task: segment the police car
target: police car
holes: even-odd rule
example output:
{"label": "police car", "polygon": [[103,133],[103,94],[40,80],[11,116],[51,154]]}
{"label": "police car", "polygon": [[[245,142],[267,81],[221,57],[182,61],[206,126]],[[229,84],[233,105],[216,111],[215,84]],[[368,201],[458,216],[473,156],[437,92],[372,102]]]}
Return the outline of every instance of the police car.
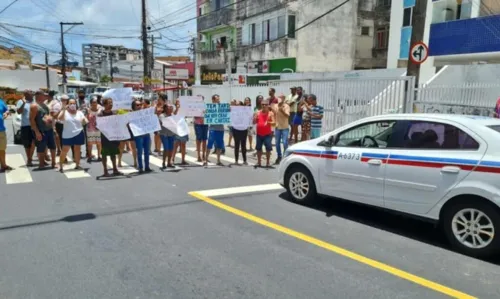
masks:
{"label": "police car", "polygon": [[488,256],[498,253],[500,247],[500,217],[500,119],[475,116],[432,114],[389,114],[362,119],[338,129],[319,138],[296,144],[288,148],[279,167],[279,183],[286,188],[291,199],[299,203],[308,204],[320,197],[334,197],[426,218],[437,222],[443,230],[449,241],[459,252],[475,256]]}

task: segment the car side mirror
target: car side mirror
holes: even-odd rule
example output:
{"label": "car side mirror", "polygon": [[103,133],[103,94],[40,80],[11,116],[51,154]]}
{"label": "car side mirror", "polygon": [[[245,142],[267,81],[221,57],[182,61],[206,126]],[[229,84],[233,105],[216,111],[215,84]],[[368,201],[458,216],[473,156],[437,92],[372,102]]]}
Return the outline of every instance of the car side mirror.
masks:
{"label": "car side mirror", "polygon": [[321,141],[316,145],[321,146],[330,147],[334,145],[335,143],[335,139],[336,139],[335,135],[330,136],[328,139],[326,139]]}

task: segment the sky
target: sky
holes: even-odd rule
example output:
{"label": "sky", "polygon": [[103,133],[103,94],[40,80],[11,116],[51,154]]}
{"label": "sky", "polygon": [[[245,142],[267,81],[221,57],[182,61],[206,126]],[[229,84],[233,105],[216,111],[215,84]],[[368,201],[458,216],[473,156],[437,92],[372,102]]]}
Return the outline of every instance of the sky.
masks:
{"label": "sky", "polygon": [[[111,45],[122,45],[126,47],[138,49],[142,49],[141,32],[141,0],[17,0],[14,4],[0,14],[0,45],[10,47],[14,44],[31,50],[33,63],[44,63],[44,50],[49,51],[49,64],[61,58],[60,33],[60,22],[83,22],[85,25],[73,26],[64,26],[66,32],[64,38],[69,60],[81,62],[81,49],[83,43],[93,43]],[[187,55],[191,39],[196,32],[196,20],[186,21],[196,17],[196,0],[147,0],[148,23],[153,31],[161,29],[153,33],[155,37],[161,37],[161,40],[154,40],[158,47],[155,51],[155,56],[172,56]],[[12,0],[1,0],[0,7],[1,12]],[[15,26],[23,26],[32,28],[21,28]],[[160,29],[167,26],[170,28]]]}

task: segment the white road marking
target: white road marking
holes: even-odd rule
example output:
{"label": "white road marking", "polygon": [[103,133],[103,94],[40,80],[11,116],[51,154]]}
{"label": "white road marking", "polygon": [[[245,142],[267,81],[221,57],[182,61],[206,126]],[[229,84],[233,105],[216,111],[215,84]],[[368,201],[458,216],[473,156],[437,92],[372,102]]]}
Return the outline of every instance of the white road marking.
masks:
{"label": "white road marking", "polygon": [[[138,172],[138,170],[124,162],[123,163],[123,158],[122,160],[122,167],[117,167],[120,172],[126,175]],[[112,169],[113,167],[110,156],[107,159],[107,165],[108,169]],[[93,150],[92,153],[95,156],[99,155],[98,154],[97,150]],[[118,155],[116,158],[116,163],[118,163]],[[99,162],[100,164],[102,163],[100,162]]]}
{"label": "white road marking", "polygon": [[[198,165],[203,166],[203,162],[199,162],[198,163],[197,158],[189,156],[186,152],[185,160],[190,163]],[[219,167],[214,164],[215,163],[209,162],[208,165],[210,167],[215,167],[213,166]],[[181,156],[179,152],[178,154],[177,152],[176,157],[178,157],[177,160],[179,160]],[[188,148],[185,149],[188,151]]]}
{"label": "white road marking", "polygon": [[[69,179],[84,178],[91,177],[91,175],[85,171],[83,170],[76,170],[74,169],[76,165],[68,156],[66,159],[68,162],[67,164],[63,164],[63,168],[65,176]],[[59,157],[56,157],[57,166],[55,167],[58,167],[59,163],[60,162]]]}
{"label": "white road marking", "polygon": [[29,170],[26,166],[25,160],[22,154],[6,154],[6,158],[8,165],[15,169],[11,171],[6,172],[6,184],[12,184],[29,183],[33,182],[33,180]]}
{"label": "white road marking", "polygon": [[263,184],[261,185],[254,185],[250,186],[236,187],[217,189],[205,190],[199,191],[195,191],[195,192],[204,196],[210,197],[232,195],[237,194],[252,193],[257,192],[266,191],[285,190],[282,186],[278,184]]}
{"label": "white road marking", "polygon": [[[231,164],[233,164],[235,163],[235,159],[234,158],[222,155],[220,156],[220,160],[227,162]],[[196,153],[196,148],[186,148],[187,151]],[[249,166],[254,166],[254,164],[247,161]],[[215,154],[211,154],[210,157],[216,158],[216,156]],[[240,162],[241,164],[243,160],[241,160]],[[247,156],[248,158],[248,154],[247,152]]]}

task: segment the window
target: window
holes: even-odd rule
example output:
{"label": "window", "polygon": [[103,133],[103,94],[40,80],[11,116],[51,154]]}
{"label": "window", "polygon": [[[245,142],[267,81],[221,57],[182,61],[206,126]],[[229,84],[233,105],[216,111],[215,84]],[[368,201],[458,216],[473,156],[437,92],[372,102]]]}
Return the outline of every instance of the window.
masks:
{"label": "window", "polygon": [[479,143],[466,133],[459,129],[451,125],[447,124],[432,122],[414,121],[411,122],[407,132],[404,137],[405,139],[405,148],[421,149],[454,150],[475,150],[479,148]]}
{"label": "window", "polygon": [[339,134],[336,141],[335,146],[355,147],[365,147],[386,148],[390,138],[392,136],[396,121],[384,121],[382,122],[374,122],[360,125],[356,127],[347,130]]}
{"label": "window", "polygon": [[389,32],[387,28],[379,28],[381,29],[377,29],[375,37],[375,48],[378,49],[387,49],[388,45],[388,40]]}
{"label": "window", "polygon": [[403,20],[402,28],[403,27],[411,26],[412,22],[412,7],[409,7],[404,9]]}
{"label": "window", "polygon": [[278,19],[278,38],[281,38],[286,36],[286,17],[284,16],[279,16]]}
{"label": "window", "polygon": [[288,38],[295,38],[296,24],[296,19],[295,15],[289,15],[288,18],[288,29],[287,34],[288,32]]}
{"label": "window", "polygon": [[391,0],[379,0],[378,3],[379,6],[390,7],[391,5]]}
{"label": "window", "polygon": [[270,33],[270,20],[266,20],[262,22],[262,41],[269,41]]}
{"label": "window", "polygon": [[361,27],[361,35],[364,36],[369,36],[370,31],[370,27],[366,26],[362,26],[364,27]]}
{"label": "window", "polygon": [[487,127],[495,131],[500,133],[500,125],[496,125],[494,126],[489,126]]}
{"label": "window", "polygon": [[220,46],[225,49],[227,49],[227,38],[224,36],[220,38]]}
{"label": "window", "polygon": [[198,11],[199,16],[203,15],[202,14],[202,8],[200,7],[199,6]]}
{"label": "window", "polygon": [[278,19],[276,18],[272,18],[274,19],[270,19],[270,32],[269,39],[272,40],[276,40],[278,37]]}
{"label": "window", "polygon": [[250,26],[250,31],[249,29],[250,35],[250,44],[252,44],[252,45],[256,43],[256,27],[255,25],[257,24],[252,24],[248,25]]}

